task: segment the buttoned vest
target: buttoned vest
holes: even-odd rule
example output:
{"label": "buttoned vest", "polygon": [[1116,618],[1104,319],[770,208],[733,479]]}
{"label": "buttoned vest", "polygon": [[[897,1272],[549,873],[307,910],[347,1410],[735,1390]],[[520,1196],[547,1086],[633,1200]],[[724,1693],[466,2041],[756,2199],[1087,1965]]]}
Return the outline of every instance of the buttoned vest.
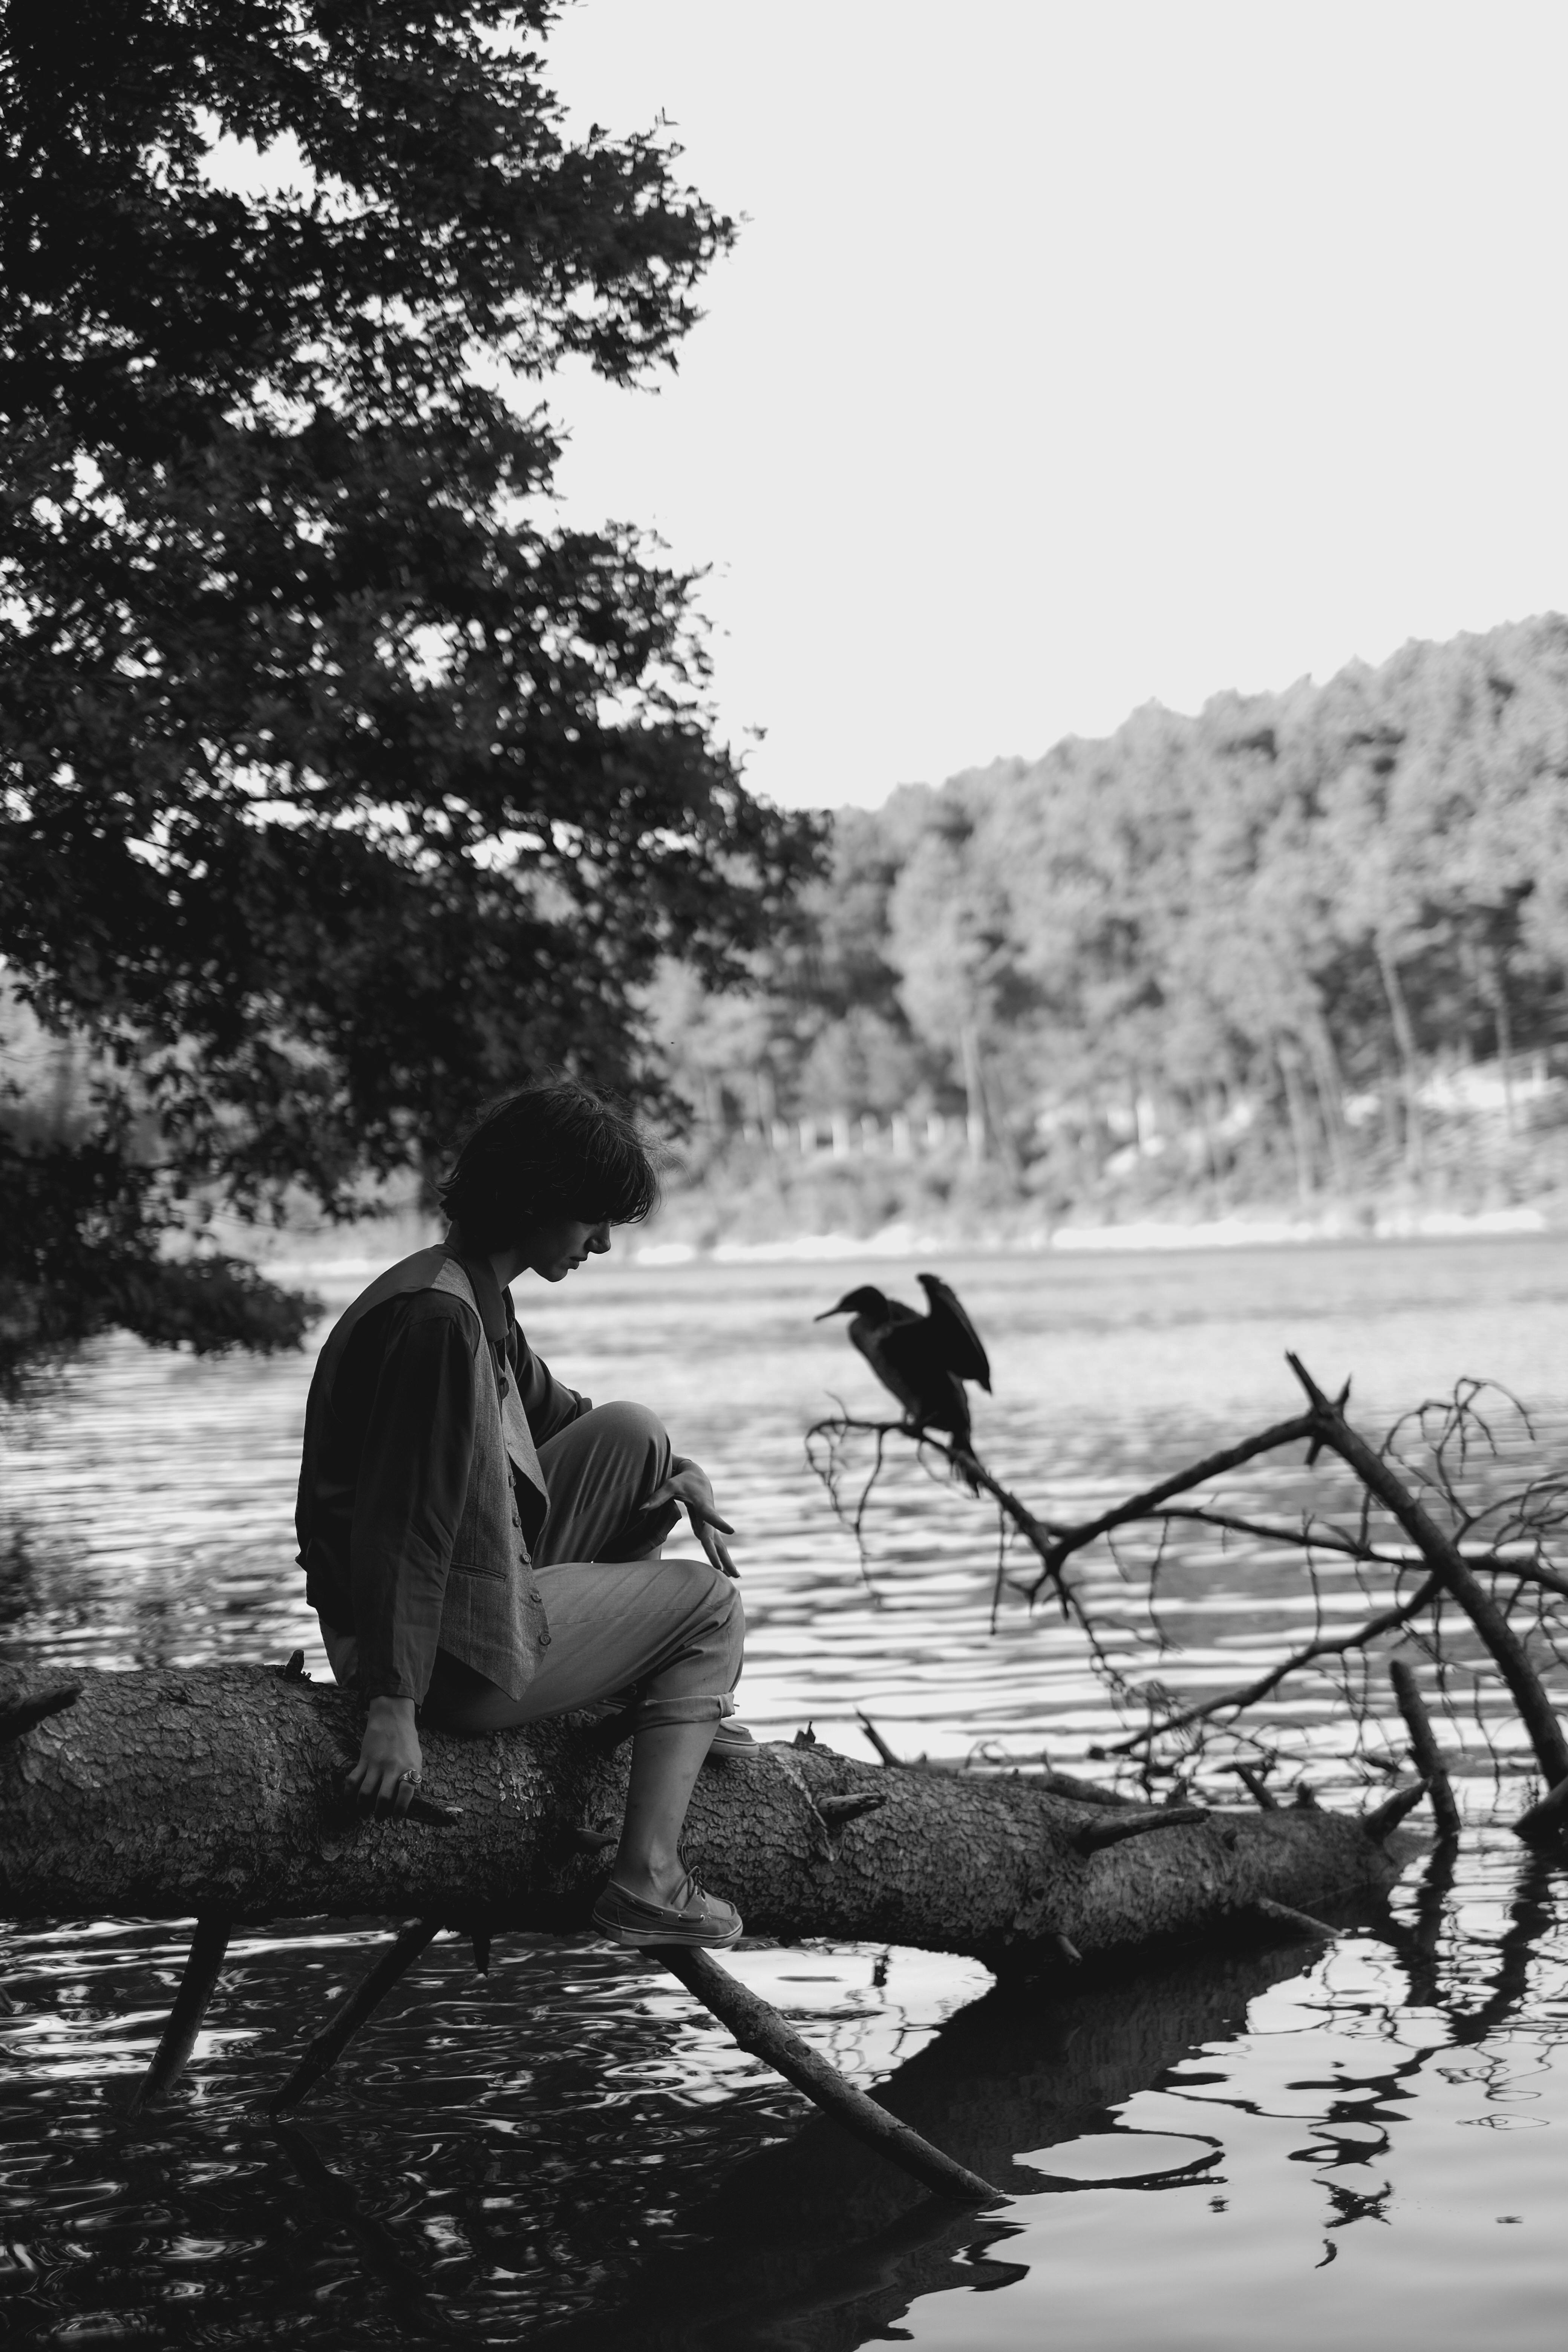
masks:
{"label": "buttoned vest", "polygon": [[391,1297],[430,1288],[458,1299],[469,1311],[463,1320],[474,1355],[475,1432],[467,1490],[452,1549],[438,1633],[439,1646],[516,1698],[523,1696],[549,1640],[544,1607],[529,1553],[547,1515],[548,1489],[513,1377],[488,1339],[472,1285],[460,1259],[438,1244],[389,1268],[357,1298],[334,1328],[326,1349],[329,1379],[360,1317]]}

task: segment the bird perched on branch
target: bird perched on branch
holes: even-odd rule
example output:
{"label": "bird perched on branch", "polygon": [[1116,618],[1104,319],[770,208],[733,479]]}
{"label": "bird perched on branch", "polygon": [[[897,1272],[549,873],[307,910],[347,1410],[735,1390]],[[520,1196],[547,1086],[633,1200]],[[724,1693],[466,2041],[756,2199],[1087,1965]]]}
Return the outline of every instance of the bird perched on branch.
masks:
{"label": "bird perched on branch", "polygon": [[849,1313],[848,1339],[901,1407],[907,1427],[917,1433],[931,1429],[948,1433],[959,1458],[954,1468],[976,1492],[975,1482],[964,1458],[973,1456],[971,1412],[963,1381],[972,1380],[990,1392],[991,1380],[988,1358],[971,1320],[952,1289],[936,1275],[921,1274],[918,1278],[928,1300],[925,1316],[870,1286],[858,1287],[814,1319],[820,1321],[841,1313]]}

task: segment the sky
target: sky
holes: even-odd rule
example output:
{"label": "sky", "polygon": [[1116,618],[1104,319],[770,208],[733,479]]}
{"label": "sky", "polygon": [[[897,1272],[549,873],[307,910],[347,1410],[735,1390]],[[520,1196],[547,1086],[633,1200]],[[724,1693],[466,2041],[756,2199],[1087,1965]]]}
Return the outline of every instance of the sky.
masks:
{"label": "sky", "polygon": [[559,474],[565,517],[652,526],[683,565],[706,566],[719,731],[748,754],[752,785],[787,804],[879,803],[894,786],[1109,730],[1151,698],[1189,711],[1223,688],[1258,690],[1568,604],[1567,146],[1568,11],[1559,0],[970,0],[939,8],[916,0],[578,0],[550,37],[547,56],[573,122],[628,132],[668,117],[690,182],[745,226],[705,284],[706,316],[655,392],[613,391],[576,368],[548,396],[572,436]]}

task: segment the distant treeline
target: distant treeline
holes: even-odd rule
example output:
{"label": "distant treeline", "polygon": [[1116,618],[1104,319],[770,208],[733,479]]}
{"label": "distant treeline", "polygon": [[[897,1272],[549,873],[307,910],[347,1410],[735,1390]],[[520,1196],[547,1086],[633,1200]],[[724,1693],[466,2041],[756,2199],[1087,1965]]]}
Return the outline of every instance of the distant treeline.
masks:
{"label": "distant treeline", "polygon": [[[706,996],[689,973],[664,982],[660,1024],[699,1118],[698,1167],[784,1139],[780,1121],[911,1118],[955,1113],[992,1188],[1035,1193],[1058,1210],[1132,1175],[1147,1190],[1273,1181],[1304,1195],[1433,1172],[1445,1108],[1491,1101],[1490,1126],[1521,1140],[1560,1090],[1541,1084],[1568,1034],[1568,618],[1548,616],[1441,644],[1412,644],[1385,663],[1256,697],[1216,695],[1194,719],[1146,706],[1106,740],[1066,740],[1036,761],[1005,761],[836,818],[830,874],[806,891],[802,930],[758,956],[753,997]],[[1490,1065],[1489,1092],[1463,1085],[1474,1064]]]}

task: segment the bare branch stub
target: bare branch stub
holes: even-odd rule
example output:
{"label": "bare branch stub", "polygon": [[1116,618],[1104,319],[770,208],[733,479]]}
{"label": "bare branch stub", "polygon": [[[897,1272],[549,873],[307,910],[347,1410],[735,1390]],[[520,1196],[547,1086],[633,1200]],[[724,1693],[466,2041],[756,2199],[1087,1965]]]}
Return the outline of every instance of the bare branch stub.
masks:
{"label": "bare branch stub", "polygon": [[1226,1768],[1240,1779],[1260,1810],[1268,1811],[1279,1811],[1278,1800],[1268,1789],[1263,1778],[1244,1761],[1236,1761]]}
{"label": "bare branch stub", "polygon": [[867,1738],[886,1767],[901,1768],[902,1760],[890,1747],[863,1710],[857,1711]]}
{"label": "bare branch stub", "polygon": [[845,1822],[884,1806],[888,1801],[885,1793],[874,1790],[834,1795],[830,1793],[816,1800],[816,1809],[821,1817],[831,1825]]}
{"label": "bare branch stub", "polygon": [[1447,1770],[1441,1761],[1432,1724],[1408,1661],[1397,1657],[1390,1662],[1389,1675],[1400,1712],[1411,1737],[1412,1753],[1417,1768],[1428,1783],[1434,1818],[1442,1837],[1456,1838],[1460,1834],[1461,1820]]}
{"label": "bare branch stub", "polygon": [[1381,1805],[1362,1817],[1362,1828],[1373,1843],[1381,1844],[1427,1793],[1428,1782],[1424,1778],[1403,1790],[1396,1791]]}
{"label": "bare branch stub", "polygon": [[1311,1915],[1266,1897],[1259,1897],[1252,1907],[1265,1918],[1318,1940],[1333,1942],[1338,1940],[1339,1931]]}
{"label": "bare branch stub", "polygon": [[79,1695],[80,1684],[68,1681],[51,1684],[0,1702],[0,1745],[24,1737],[39,1723],[72,1706]]}
{"label": "bare branch stub", "polygon": [[1110,1811],[1103,1818],[1086,1824],[1073,1841],[1079,1852],[1087,1855],[1131,1838],[1143,1836],[1177,1827],[1206,1822],[1211,1817],[1206,1808],[1177,1805],[1133,1814]]}
{"label": "bare branch stub", "polygon": [[1513,1824],[1514,1833],[1526,1843],[1543,1846],[1557,1843],[1568,1831],[1568,1780],[1553,1788],[1538,1802],[1528,1809]]}

